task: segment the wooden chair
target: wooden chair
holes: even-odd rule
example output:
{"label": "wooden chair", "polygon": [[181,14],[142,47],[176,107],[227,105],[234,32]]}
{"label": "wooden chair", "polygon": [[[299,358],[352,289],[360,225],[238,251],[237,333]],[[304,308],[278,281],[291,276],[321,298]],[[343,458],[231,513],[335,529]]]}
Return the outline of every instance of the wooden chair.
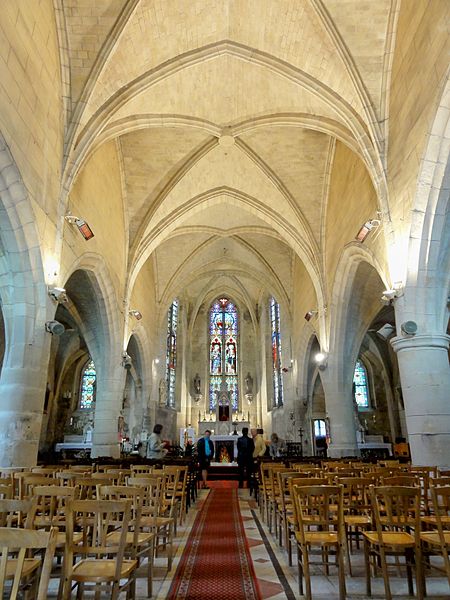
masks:
{"label": "wooden chair", "polygon": [[[113,500],[118,501],[123,500],[127,500],[131,501],[131,515],[129,523],[129,529],[126,538],[125,557],[137,560],[139,564],[143,558],[147,557],[148,561],[147,566],[147,594],[149,598],[152,596],[152,580],[155,536],[154,532],[144,532],[143,527],[141,522],[144,497],[143,489],[141,487],[121,486],[101,486],[99,491],[101,499]],[[107,536],[106,541],[107,545],[113,543],[117,545],[121,532],[116,530],[111,532]]]}
{"label": "wooden chair", "polygon": [[[450,482],[448,486],[430,487],[433,510],[433,515],[429,517],[424,517],[423,520],[427,519],[428,523],[434,524],[436,528],[434,531],[424,531],[420,533],[420,537],[422,544],[423,554],[427,557],[431,555],[438,555],[442,557],[444,565],[444,571],[447,577],[449,586],[450,586],[450,561],[449,557],[450,551]],[[427,564],[432,565],[429,561]],[[435,569],[438,566],[434,565]]]}
{"label": "wooden chair", "polygon": [[48,475],[43,475],[27,472],[17,473],[13,476],[18,480],[18,495],[19,499],[23,499],[33,496],[33,487],[37,485],[60,485],[60,480],[55,478]]}
{"label": "wooden chair", "polygon": [[132,477],[128,478],[127,485],[142,487],[144,491],[144,501],[141,522],[144,528],[148,528],[155,533],[155,556],[161,548],[167,551],[167,570],[171,571],[173,556],[173,547],[174,529],[175,521],[173,517],[161,515],[161,505],[164,494],[164,477],[156,475],[149,475],[140,477]]}
{"label": "wooden chair", "polygon": [[[315,485],[302,487],[294,484],[293,489],[298,521],[298,529],[295,534],[297,543],[298,561],[299,591],[303,596],[303,577],[305,581],[305,596],[307,600],[312,600],[310,569],[310,564],[324,564],[327,576],[330,564],[334,564],[338,567],[339,587],[339,600],[344,600],[346,594],[344,564],[344,546],[345,540],[343,514],[343,499],[342,486]],[[311,556],[320,556],[320,563],[310,561]],[[332,555],[335,559],[335,563],[329,562]],[[329,510],[332,505],[335,509]],[[313,548],[317,548],[316,553]]]}
{"label": "wooden chair", "polygon": [[13,497],[13,488],[12,484],[8,485],[0,484],[0,498],[5,499],[12,499]]}
{"label": "wooden chair", "polygon": [[349,573],[352,577],[351,554],[353,538],[355,540],[357,549],[361,546],[359,544],[362,531],[372,529],[372,514],[369,496],[369,488],[372,482],[371,479],[360,477],[336,477],[336,483],[343,486],[344,525],[346,542],[347,560],[349,568]]}
{"label": "wooden chair", "polygon": [[328,485],[328,478],[304,477],[297,477],[293,478],[289,477],[288,479],[289,495],[291,499],[292,514],[287,514],[286,520],[288,529],[287,532],[287,541],[286,539],[287,546],[289,566],[292,566],[292,541],[296,539],[295,537],[298,530],[298,520],[296,504],[294,498],[294,486],[305,486],[305,487],[317,485]]}
{"label": "wooden chair", "polygon": [[36,498],[32,498],[23,500],[13,499],[0,499],[0,527],[33,528],[37,507],[37,502]]}
{"label": "wooden chair", "polygon": [[[172,475],[167,481],[166,490],[166,496],[175,501],[175,505],[173,502],[169,506],[176,505],[180,524],[181,526],[184,518],[187,513],[187,492],[188,470],[188,465],[165,465],[163,469],[164,473]],[[171,516],[175,516],[172,513]]]}
{"label": "wooden chair", "polygon": [[[25,579],[26,586],[31,585],[31,589],[25,592],[25,598],[30,598],[34,600],[46,600],[48,596],[48,587],[53,558],[56,544],[57,528],[51,528],[49,532],[41,531],[34,531],[30,529],[14,529],[6,527],[0,527],[0,546],[1,550],[0,561],[0,597],[3,598],[6,581],[11,580],[10,600],[15,600],[18,596],[21,586],[21,581]],[[30,550],[46,550],[42,561],[38,558],[25,558]],[[17,556],[11,559],[11,553]],[[34,579],[30,583],[30,578]]]}
{"label": "wooden chair", "polygon": [[[91,500],[70,500],[67,506],[66,550],[64,561],[64,600],[70,600],[73,582],[78,588],[78,594],[77,598],[81,599],[86,588],[92,589],[98,594],[106,590],[112,600],[117,600],[121,592],[127,590],[127,599],[135,598],[135,572],[137,565],[137,559],[124,559],[126,541],[131,512],[131,501]],[[78,544],[74,542],[75,527],[80,526],[83,534],[82,542]],[[116,543],[108,543],[107,536],[112,531],[120,531]],[[81,560],[75,563],[76,556],[82,556]]]}
{"label": "wooden chair", "polygon": [[[33,492],[37,505],[36,514],[32,525],[37,529],[49,530],[53,527],[58,527],[57,532],[55,555],[57,559],[57,563],[59,566],[64,555],[66,543],[66,511],[67,503],[78,498],[79,491],[79,487],[55,486],[35,486]],[[62,593],[64,580],[62,570],[56,568],[52,570],[51,576],[59,579],[58,599]],[[81,532],[74,532],[73,537],[73,542],[78,545],[82,540],[83,536]]]}
{"label": "wooden chair", "polygon": [[366,581],[367,595],[371,596],[371,585],[370,558],[375,558],[374,569],[378,561],[381,565],[385,589],[386,600],[392,600],[389,581],[387,556],[399,557],[404,555],[407,572],[409,594],[413,594],[412,568],[415,563],[418,598],[423,598],[422,563],[420,540],[420,489],[416,487],[392,486],[370,487],[370,495],[375,521],[376,531],[363,531],[366,572]]}

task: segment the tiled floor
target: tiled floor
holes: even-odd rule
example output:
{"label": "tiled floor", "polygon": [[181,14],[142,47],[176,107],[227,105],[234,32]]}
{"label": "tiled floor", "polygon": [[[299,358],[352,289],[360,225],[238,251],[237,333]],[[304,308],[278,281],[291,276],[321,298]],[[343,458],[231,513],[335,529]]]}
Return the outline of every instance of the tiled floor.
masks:
{"label": "tiled floor", "polygon": [[[294,566],[288,567],[287,553],[280,549],[275,539],[261,520],[259,510],[247,490],[239,490],[241,512],[258,583],[263,600],[294,600],[299,598],[297,571],[294,554]],[[155,560],[154,581],[154,599],[165,600],[172,580],[191,528],[196,516],[209,492],[208,490],[201,490],[195,506],[191,508],[183,527],[179,526],[175,546],[175,558],[171,572],[167,574],[165,557],[160,557]],[[365,600],[365,576],[362,552],[360,551],[352,555],[353,577],[346,576],[347,594],[348,599]],[[316,566],[312,578],[313,600],[338,600],[338,581],[335,575],[326,576]],[[427,591],[429,600],[450,600],[450,590],[445,577],[427,577]],[[395,600],[402,600],[408,597],[406,580],[393,574],[391,581],[391,589]],[[138,575],[136,600],[142,600],[148,598],[144,579],[145,565]],[[382,577],[372,580],[373,600],[384,599],[384,589]],[[52,584],[52,591],[56,593],[56,587]],[[49,598],[57,596],[50,594]]]}

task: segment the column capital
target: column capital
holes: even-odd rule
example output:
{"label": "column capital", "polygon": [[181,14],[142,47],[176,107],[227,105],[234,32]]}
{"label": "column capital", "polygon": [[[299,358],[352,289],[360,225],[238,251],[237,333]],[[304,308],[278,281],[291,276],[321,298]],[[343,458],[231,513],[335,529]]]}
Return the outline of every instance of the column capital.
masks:
{"label": "column capital", "polygon": [[450,335],[439,333],[434,334],[421,334],[409,337],[394,337],[390,342],[395,352],[399,352],[403,350],[426,348],[439,348],[447,350],[450,344]]}

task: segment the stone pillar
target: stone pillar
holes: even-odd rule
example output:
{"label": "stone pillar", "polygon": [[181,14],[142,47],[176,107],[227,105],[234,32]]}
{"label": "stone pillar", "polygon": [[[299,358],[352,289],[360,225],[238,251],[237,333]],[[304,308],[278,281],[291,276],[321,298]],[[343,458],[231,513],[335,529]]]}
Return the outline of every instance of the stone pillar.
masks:
{"label": "stone pillar", "polygon": [[36,465],[41,431],[42,416],[46,385],[47,363],[48,354],[42,353],[39,366],[15,367],[3,366],[0,383],[0,467],[31,467]]}
{"label": "stone pillar", "polygon": [[399,368],[412,461],[415,465],[435,465],[450,468],[450,373],[448,351],[450,336],[443,334],[424,334],[411,337],[397,337],[390,341],[398,357]]}
{"label": "stone pillar", "polygon": [[328,450],[328,456],[332,458],[340,458],[346,456],[359,456],[360,453],[357,445],[354,409],[352,396],[351,377],[350,380],[350,385],[346,385],[342,378],[336,372],[338,368],[330,364],[322,373],[322,382],[325,394],[325,400],[327,416],[329,420],[330,432],[330,442]]}
{"label": "stone pillar", "polygon": [[[0,466],[9,467],[30,467],[36,465],[40,438],[48,369],[51,335],[45,332],[44,324],[45,320],[44,308],[37,308],[30,302],[18,300],[14,303],[5,303],[2,307],[6,337],[6,346],[5,357],[0,377]],[[15,296],[21,298],[18,290]]]}
{"label": "stone pillar", "polygon": [[118,420],[120,413],[122,402],[125,374],[120,366],[116,368],[122,370],[118,372],[118,376],[110,379],[102,380],[101,371],[98,375],[97,380],[98,383],[94,425],[93,440],[91,454],[92,459],[102,456],[108,456],[114,458],[120,458],[120,448],[118,432]]}

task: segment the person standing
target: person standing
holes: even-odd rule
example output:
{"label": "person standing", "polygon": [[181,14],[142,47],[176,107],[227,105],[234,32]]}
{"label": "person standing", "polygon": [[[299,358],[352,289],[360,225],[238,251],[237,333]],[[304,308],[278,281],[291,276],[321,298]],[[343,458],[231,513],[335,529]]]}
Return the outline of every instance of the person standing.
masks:
{"label": "person standing", "polygon": [[147,450],[146,457],[152,459],[162,459],[167,453],[167,451],[161,437],[161,434],[163,427],[161,424],[154,424],[153,433],[149,437],[147,445]]}
{"label": "person standing", "polygon": [[202,488],[207,488],[207,479],[208,469],[210,465],[212,459],[214,455],[214,445],[210,438],[211,432],[210,430],[206,430],[203,437],[198,440],[197,445],[197,451],[202,477]]}
{"label": "person standing", "polygon": [[263,429],[256,429],[256,434],[253,436],[255,447],[253,454],[254,459],[260,458],[264,456],[266,452],[266,446],[265,442],[263,438]]}
{"label": "person standing", "polygon": [[253,469],[253,454],[255,445],[254,444],[253,439],[248,437],[248,428],[244,427],[242,430],[242,436],[237,441],[237,448],[238,452],[237,459],[239,471],[239,488],[243,487],[244,480],[247,481],[248,487],[250,487],[250,480]]}

